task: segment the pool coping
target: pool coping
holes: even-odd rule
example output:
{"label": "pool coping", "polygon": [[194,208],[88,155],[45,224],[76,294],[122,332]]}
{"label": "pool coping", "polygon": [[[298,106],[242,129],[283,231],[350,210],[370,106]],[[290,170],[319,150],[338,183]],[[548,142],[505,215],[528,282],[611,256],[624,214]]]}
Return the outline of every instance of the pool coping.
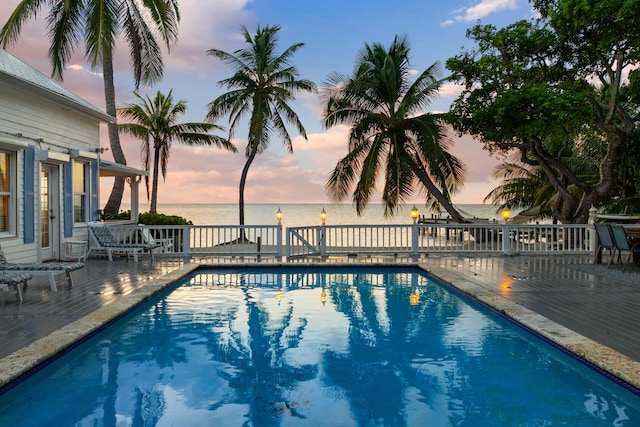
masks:
{"label": "pool coping", "polygon": [[[481,283],[450,269],[438,266],[416,263],[399,264],[395,263],[376,263],[375,267],[416,267],[432,275],[466,295],[476,300],[553,343],[636,389],[640,391],[640,363],[608,347],[594,341],[508,299],[485,287]],[[233,265],[213,263],[192,263],[186,264],[146,284],[115,302],[105,306],[71,323],[0,360],[0,393],[22,379],[65,352],[71,349],[85,338],[126,314],[137,306],[143,303],[199,268],[267,268],[292,267],[289,263],[274,262],[257,265],[253,263],[237,263]],[[295,267],[333,268],[338,267],[372,267],[372,263],[333,263],[329,265],[320,265],[316,263],[296,263]]]}

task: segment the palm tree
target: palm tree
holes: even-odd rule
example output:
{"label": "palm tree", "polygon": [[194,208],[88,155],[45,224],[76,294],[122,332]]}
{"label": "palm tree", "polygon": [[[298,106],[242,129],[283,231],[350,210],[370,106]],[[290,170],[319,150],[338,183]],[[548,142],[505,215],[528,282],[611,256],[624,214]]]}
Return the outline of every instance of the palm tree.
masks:
{"label": "palm tree", "polygon": [[522,163],[513,157],[513,161],[500,163],[494,170],[493,177],[500,180],[501,184],[496,187],[484,198],[485,202],[489,201],[496,206],[498,211],[504,209],[517,207],[524,210],[518,215],[532,220],[548,218],[552,216],[550,205],[557,193],[545,173],[540,166],[533,166]]}
{"label": "palm tree", "polygon": [[305,44],[301,43],[294,44],[278,55],[276,51],[280,26],[258,27],[253,37],[243,25],[241,33],[248,46],[230,53],[215,49],[211,49],[206,52],[232,66],[235,72],[232,76],[219,82],[219,86],[224,86],[231,90],[208,104],[207,120],[215,121],[222,116],[230,115],[229,141],[243,118],[249,116],[248,142],[245,152],[247,159],[242,171],[239,188],[239,224],[244,226],[244,190],[248,171],[256,156],[267,149],[273,131],[279,134],[287,151],[293,153],[292,141],[285,124],[287,122],[294,125],[302,136],[307,139],[306,132],[297,115],[287,103],[295,99],[295,94],[301,91],[316,92],[316,85],[308,80],[298,79],[299,73],[296,67],[290,64],[292,55]]}
{"label": "palm tree", "polygon": [[324,114],[324,127],[328,128],[341,124],[351,125],[349,137],[349,153],[337,163],[325,186],[333,200],[342,201],[352,190],[358,216],[362,213],[375,190],[379,174],[384,174],[384,187],[382,196],[385,207],[385,216],[392,216],[400,203],[406,200],[413,192],[416,180],[424,187],[427,206],[434,208],[444,207],[455,221],[465,222],[464,217],[452,206],[450,195],[460,190],[465,174],[464,165],[447,151],[452,143],[445,131],[444,118],[441,114],[423,113],[424,109],[438,92],[443,82],[434,77],[438,67],[437,63],[429,67],[411,83],[412,70],[409,65],[409,46],[406,38],[396,36],[388,50],[380,44],[365,45],[358,58],[353,76],[346,76],[336,73],[331,75],[323,96],[327,102]]}
{"label": "palm tree", "polygon": [[[145,170],[150,170],[150,154],[151,142],[153,142],[153,174],[150,212],[157,213],[157,193],[159,168],[160,170],[165,181],[171,145],[173,139],[188,145],[212,145],[237,153],[235,146],[225,139],[208,133],[211,129],[222,129],[214,124],[201,122],[185,123],[176,123],[178,116],[186,112],[186,102],[181,100],[174,104],[171,90],[167,96],[158,91],[153,101],[147,96],[145,100],[138,93],[134,93],[141,102],[140,104],[130,104],[118,109],[118,113],[124,118],[134,122],[119,125],[120,130],[142,140],[142,158]],[[149,176],[145,177],[147,188],[147,194],[149,197]]]}
{"label": "palm tree", "polygon": [[[163,73],[163,63],[161,50],[156,40],[157,33],[168,48],[176,41],[180,17],[177,0],[74,0],[22,0],[0,31],[0,43],[4,48],[8,44],[17,41],[23,23],[28,19],[37,15],[43,5],[49,5],[48,24],[48,32],[51,43],[49,50],[49,56],[53,66],[52,77],[62,80],[64,68],[81,39],[86,43],[85,54],[91,66],[95,69],[102,67],[107,114],[116,117],[116,106],[113,67],[113,54],[117,37],[122,34],[127,41],[137,90],[141,82],[151,84],[160,80]],[[124,189],[124,178],[116,178],[109,200],[104,209],[105,213],[118,213]],[[121,147],[116,123],[108,123],[108,130],[111,150],[115,161],[121,164],[127,164]]]}

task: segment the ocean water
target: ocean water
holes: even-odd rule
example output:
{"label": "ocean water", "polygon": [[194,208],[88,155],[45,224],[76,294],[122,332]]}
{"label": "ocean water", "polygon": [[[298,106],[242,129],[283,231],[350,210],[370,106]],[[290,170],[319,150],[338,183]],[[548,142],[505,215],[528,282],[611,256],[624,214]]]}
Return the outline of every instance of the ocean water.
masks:
{"label": "ocean water", "polygon": [[[410,212],[413,204],[401,206],[396,215],[391,218],[385,218],[383,204],[370,204],[362,215],[358,217],[354,204],[246,204],[245,209],[245,225],[262,225],[277,224],[276,213],[279,208],[283,213],[282,223],[284,227],[312,226],[320,224],[320,212],[324,209],[327,214],[326,225],[389,224],[411,224]],[[158,212],[169,215],[177,215],[192,221],[194,225],[233,225],[239,223],[239,213],[238,204],[158,204]],[[479,204],[463,204],[455,206],[466,218],[484,218],[500,220],[500,215],[496,206]],[[421,215],[431,219],[434,214],[423,206],[417,206]],[[148,212],[149,204],[140,204],[140,212]],[[447,218],[449,214],[445,212],[440,214],[440,218]],[[128,210],[130,206],[122,204],[121,210]]]}

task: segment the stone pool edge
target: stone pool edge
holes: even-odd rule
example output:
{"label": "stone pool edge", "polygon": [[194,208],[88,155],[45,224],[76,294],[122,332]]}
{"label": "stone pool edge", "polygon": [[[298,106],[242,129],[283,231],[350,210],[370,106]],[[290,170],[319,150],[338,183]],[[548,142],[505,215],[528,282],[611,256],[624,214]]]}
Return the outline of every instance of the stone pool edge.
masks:
{"label": "stone pool edge", "polygon": [[[417,263],[402,265],[406,267],[417,267],[443,281],[472,298],[503,314],[516,322],[550,340],[563,348],[634,387],[640,390],[640,363],[608,347],[598,343],[548,319],[486,288],[482,284],[454,271],[438,266]],[[191,263],[182,266],[148,283],[120,299],[89,314],[23,348],[5,357],[0,360],[0,391],[26,374],[112,321],[120,317],[197,269],[205,267],[220,268],[230,268],[228,264]],[[371,263],[333,263],[325,267],[372,267]],[[286,267],[292,265],[283,263],[263,263],[258,267]],[[232,268],[255,268],[257,264],[249,263],[237,263]],[[315,263],[296,263],[295,267],[322,267]],[[398,263],[376,263],[376,267],[399,267]]]}
{"label": "stone pool edge", "polygon": [[474,281],[468,277],[443,267],[417,264],[421,269],[443,281],[472,298],[499,312],[519,324],[535,332],[575,355],[625,382],[640,391],[640,363],[604,345],[598,343],[537,313],[486,288],[479,282]]}

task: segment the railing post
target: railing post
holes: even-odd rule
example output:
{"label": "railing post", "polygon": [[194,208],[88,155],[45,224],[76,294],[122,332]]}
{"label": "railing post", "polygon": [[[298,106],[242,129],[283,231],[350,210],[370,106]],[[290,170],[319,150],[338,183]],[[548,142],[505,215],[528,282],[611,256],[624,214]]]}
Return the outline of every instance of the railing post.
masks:
{"label": "railing post", "polygon": [[503,254],[508,255],[512,255],[511,242],[510,235],[509,224],[505,223],[503,230]]}
{"label": "railing post", "polygon": [[419,226],[416,222],[412,226],[412,231],[411,242],[412,246],[411,251],[412,257],[414,261],[418,261],[419,259]]}
{"label": "railing post", "polygon": [[319,249],[322,260],[326,260],[327,258],[326,237],[326,232],[325,225],[321,225],[318,230],[319,235],[318,238]]}
{"label": "railing post", "polygon": [[280,222],[277,226],[276,239],[277,251],[276,260],[279,262],[283,261],[282,260],[282,249],[283,251],[282,244],[282,225]]}
{"label": "railing post", "polygon": [[182,229],[183,233],[182,238],[182,247],[183,257],[187,263],[190,258],[190,240],[191,226],[187,226]]}

